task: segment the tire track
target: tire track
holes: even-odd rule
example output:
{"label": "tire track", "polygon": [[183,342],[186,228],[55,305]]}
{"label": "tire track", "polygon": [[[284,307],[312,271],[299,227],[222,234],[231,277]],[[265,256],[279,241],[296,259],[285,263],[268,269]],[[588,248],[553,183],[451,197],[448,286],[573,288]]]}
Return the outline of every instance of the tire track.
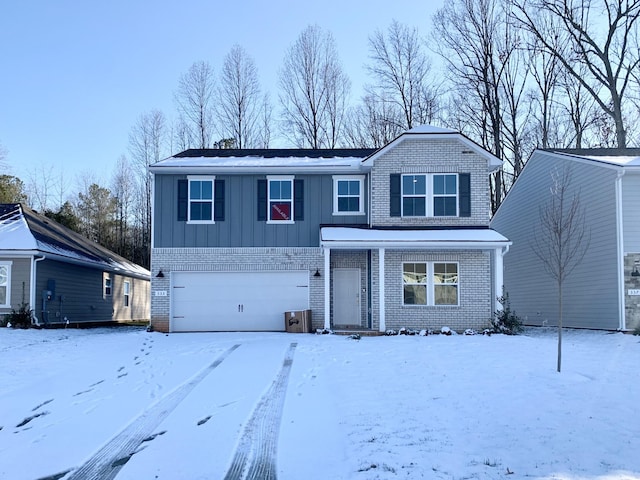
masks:
{"label": "tire track", "polygon": [[217,367],[234,351],[241,345],[237,343],[224,352],[210,365],[206,367],[189,380],[173,390],[132,421],[129,425],[95,453],[92,457],[70,475],[66,480],[111,480],[117,475],[119,471],[136,452],[142,443],[150,439],[157,426],[169,415],[200,382]]}
{"label": "tire track", "polygon": [[280,372],[270,387],[261,398],[252,415],[248,421],[224,480],[276,480],[276,454],[279,430],[289,376],[297,343],[291,343],[287,352]]}

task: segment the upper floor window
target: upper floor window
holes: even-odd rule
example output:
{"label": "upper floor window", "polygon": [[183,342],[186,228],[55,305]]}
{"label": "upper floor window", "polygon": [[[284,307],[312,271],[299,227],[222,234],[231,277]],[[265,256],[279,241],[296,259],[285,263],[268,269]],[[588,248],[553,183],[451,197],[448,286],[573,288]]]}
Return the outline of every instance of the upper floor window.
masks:
{"label": "upper floor window", "polygon": [[10,307],[11,302],[10,299],[11,273],[11,268],[12,262],[0,262],[0,307]]}
{"label": "upper floor window", "polygon": [[360,176],[333,176],[334,190],[334,200],[333,211],[334,215],[359,214],[364,214],[363,195],[363,181],[364,177]]}
{"label": "upper floor window", "polygon": [[214,187],[215,177],[195,177],[189,178],[188,193],[188,221],[194,223],[209,223],[214,221],[213,217],[214,195]]}
{"label": "upper floor window", "polygon": [[444,216],[458,216],[458,197],[457,174],[419,174],[417,175],[402,175],[401,187],[402,209],[402,216],[406,217],[425,216],[435,217]]}
{"label": "upper floor window", "polygon": [[270,222],[277,222],[288,223],[293,222],[293,212],[294,208],[293,195],[293,177],[268,177],[268,216],[267,220]]}

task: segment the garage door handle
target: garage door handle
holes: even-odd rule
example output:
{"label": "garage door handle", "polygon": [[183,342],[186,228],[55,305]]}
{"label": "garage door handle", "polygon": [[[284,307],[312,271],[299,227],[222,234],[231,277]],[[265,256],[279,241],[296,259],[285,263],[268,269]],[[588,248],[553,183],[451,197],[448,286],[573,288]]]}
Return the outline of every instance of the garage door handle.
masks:
{"label": "garage door handle", "polygon": [[238,307],[238,311],[239,313],[243,313],[243,308],[245,307],[241,304],[239,304]]}

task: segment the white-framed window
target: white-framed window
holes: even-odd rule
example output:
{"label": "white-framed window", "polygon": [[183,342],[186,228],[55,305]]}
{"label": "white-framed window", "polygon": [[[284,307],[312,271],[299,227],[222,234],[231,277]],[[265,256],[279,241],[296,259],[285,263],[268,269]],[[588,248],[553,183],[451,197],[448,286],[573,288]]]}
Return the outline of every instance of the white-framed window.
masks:
{"label": "white-framed window", "polygon": [[12,262],[8,261],[2,261],[0,264],[0,307],[7,308],[11,307],[11,272]]}
{"label": "white-framed window", "polygon": [[268,185],[267,190],[267,201],[268,209],[267,223],[294,223],[294,176],[267,176]]}
{"label": "white-framed window", "polygon": [[333,176],[333,188],[334,192],[333,215],[360,215],[364,214],[364,176],[358,175],[346,175],[342,176]]}
{"label": "white-framed window", "polygon": [[124,304],[125,308],[130,306],[130,281],[125,280],[123,286]]}
{"label": "white-framed window", "polygon": [[402,192],[402,217],[425,217],[458,216],[458,174],[404,174],[402,178],[401,186]]}
{"label": "white-framed window", "polygon": [[188,176],[188,214],[187,221],[190,223],[214,223],[214,196],[215,176],[206,177],[202,176]]}
{"label": "white-framed window", "polygon": [[459,305],[459,275],[459,266],[457,262],[403,262],[402,267],[403,299],[403,305],[416,305],[435,306],[444,305],[455,306]]}
{"label": "white-framed window", "polygon": [[104,273],[103,276],[103,296],[104,298],[108,297],[112,295],[112,280],[110,274],[111,273]]}

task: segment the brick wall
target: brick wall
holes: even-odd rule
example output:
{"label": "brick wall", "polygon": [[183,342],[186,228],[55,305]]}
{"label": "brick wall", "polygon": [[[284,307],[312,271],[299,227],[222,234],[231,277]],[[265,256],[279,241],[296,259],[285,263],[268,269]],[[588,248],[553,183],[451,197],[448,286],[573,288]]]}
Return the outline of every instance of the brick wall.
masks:
{"label": "brick wall", "polygon": [[[456,139],[416,139],[408,138],[375,160],[371,173],[372,187],[372,206],[371,217],[373,226],[413,226],[488,225],[490,217],[489,177],[487,171],[487,160]],[[417,174],[421,173],[471,173],[471,217],[418,217],[405,218],[389,216],[389,174]]]}

